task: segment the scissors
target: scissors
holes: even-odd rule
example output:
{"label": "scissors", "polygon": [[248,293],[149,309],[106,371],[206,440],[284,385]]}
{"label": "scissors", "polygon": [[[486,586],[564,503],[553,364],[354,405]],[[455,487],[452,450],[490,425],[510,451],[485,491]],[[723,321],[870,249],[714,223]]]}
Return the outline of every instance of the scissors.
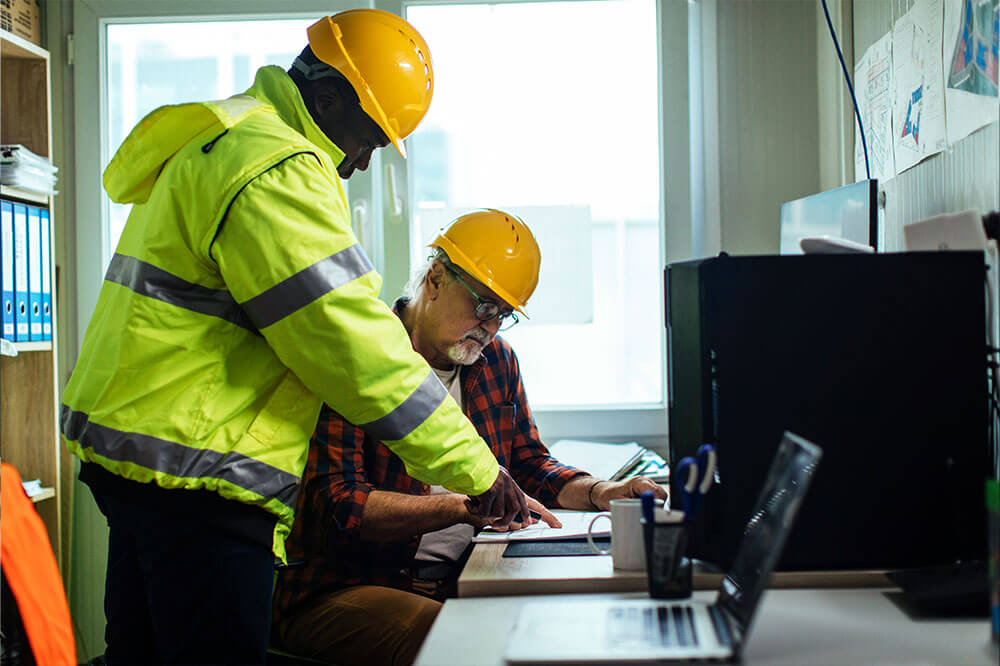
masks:
{"label": "scissors", "polygon": [[679,480],[682,498],[682,508],[685,513],[685,521],[693,521],[699,508],[701,497],[706,494],[714,481],[717,456],[716,449],[712,445],[706,444],[699,448],[697,459],[690,457],[685,457],[678,463],[677,476]]}

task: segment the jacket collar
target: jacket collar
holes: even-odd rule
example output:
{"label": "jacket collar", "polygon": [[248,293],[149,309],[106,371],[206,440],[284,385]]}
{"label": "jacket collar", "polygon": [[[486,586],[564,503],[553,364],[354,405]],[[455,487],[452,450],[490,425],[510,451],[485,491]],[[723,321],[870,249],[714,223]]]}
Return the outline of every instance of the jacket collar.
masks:
{"label": "jacket collar", "polygon": [[245,92],[261,101],[273,106],[283,122],[294,129],[327,154],[336,166],[343,161],[345,154],[319,128],[306,108],[299,90],[288,74],[278,66],[271,65],[260,68],[257,72],[253,86]]}

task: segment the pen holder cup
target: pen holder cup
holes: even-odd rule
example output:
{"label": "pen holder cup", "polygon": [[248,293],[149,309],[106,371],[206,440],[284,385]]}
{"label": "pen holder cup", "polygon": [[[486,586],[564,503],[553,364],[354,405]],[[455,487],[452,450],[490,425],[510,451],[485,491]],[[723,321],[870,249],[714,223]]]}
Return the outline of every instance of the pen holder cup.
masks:
{"label": "pen holder cup", "polygon": [[682,599],[690,597],[692,593],[692,565],[690,559],[685,556],[688,539],[687,524],[683,522],[650,522],[642,520],[648,580],[649,597],[659,599]]}

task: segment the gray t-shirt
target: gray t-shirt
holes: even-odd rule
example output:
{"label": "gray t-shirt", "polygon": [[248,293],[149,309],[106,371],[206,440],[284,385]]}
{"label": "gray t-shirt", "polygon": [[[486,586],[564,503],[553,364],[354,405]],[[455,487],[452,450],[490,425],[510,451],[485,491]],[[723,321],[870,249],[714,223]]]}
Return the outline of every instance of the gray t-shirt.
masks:
{"label": "gray t-shirt", "polygon": [[[450,562],[457,561],[470,542],[474,534],[474,529],[471,525],[463,524],[456,524],[443,529],[425,534],[421,539],[415,559],[424,562]],[[461,383],[458,379],[460,374],[460,367],[456,365],[453,369],[445,371],[434,369],[437,375],[459,406],[463,408],[463,403],[461,391]],[[440,486],[432,486],[430,494],[437,494],[450,492]]]}

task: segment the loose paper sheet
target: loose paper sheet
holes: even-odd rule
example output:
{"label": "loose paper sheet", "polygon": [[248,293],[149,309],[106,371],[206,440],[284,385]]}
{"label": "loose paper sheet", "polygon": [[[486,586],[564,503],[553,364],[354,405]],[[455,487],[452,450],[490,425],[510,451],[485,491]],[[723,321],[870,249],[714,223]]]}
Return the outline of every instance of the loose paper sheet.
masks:
{"label": "loose paper sheet", "polygon": [[[892,63],[892,33],[887,33],[867,50],[855,69],[854,85],[867,144],[871,177],[883,182],[896,176],[892,119],[893,68]],[[865,166],[864,149],[859,128],[855,122],[855,181],[868,178]]]}
{"label": "loose paper sheet", "polygon": [[998,12],[1000,0],[944,0],[944,65],[948,144],[954,144],[978,129],[998,119],[998,41]]}
{"label": "loose paper sheet", "polygon": [[893,28],[893,56],[895,86],[893,110],[893,123],[896,172],[900,173],[946,148],[945,101],[943,91],[944,80],[941,50],[942,45],[943,15],[942,0],[917,0],[910,10],[897,21]]}
{"label": "loose paper sheet", "polygon": [[[552,512],[562,524],[562,528],[553,528],[541,521],[524,529],[511,532],[497,532],[486,528],[473,538],[473,543],[494,542],[503,542],[519,540],[539,540],[574,537],[585,537],[589,526],[594,517],[605,512],[593,512],[556,510]],[[611,521],[607,519],[603,519],[594,525],[593,536],[606,536],[610,533]]]}

